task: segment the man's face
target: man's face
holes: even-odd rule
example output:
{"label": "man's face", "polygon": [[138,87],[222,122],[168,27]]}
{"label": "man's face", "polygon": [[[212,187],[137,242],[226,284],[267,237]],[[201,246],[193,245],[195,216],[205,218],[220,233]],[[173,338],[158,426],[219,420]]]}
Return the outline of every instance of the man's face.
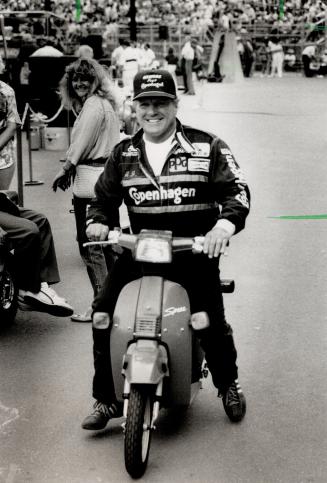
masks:
{"label": "man's face", "polygon": [[136,114],[137,120],[140,126],[144,131],[146,139],[155,143],[159,143],[164,141],[174,132],[176,124],[177,101],[172,99],[157,97],[146,97],[135,101]]}

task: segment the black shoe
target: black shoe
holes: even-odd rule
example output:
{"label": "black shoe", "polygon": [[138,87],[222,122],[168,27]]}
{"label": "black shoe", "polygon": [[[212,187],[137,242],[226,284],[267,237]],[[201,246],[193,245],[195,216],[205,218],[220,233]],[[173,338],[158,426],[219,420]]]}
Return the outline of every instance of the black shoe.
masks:
{"label": "black shoe", "polygon": [[82,428],[88,430],[100,430],[105,428],[109,420],[113,418],[117,418],[123,416],[123,405],[120,403],[113,403],[109,406],[103,403],[96,401],[94,405],[94,411],[90,415],[86,417],[82,423]]}
{"label": "black shoe", "polygon": [[242,390],[237,380],[236,380],[221,394],[223,403],[224,409],[231,422],[240,422],[244,418],[246,411],[246,400]]}

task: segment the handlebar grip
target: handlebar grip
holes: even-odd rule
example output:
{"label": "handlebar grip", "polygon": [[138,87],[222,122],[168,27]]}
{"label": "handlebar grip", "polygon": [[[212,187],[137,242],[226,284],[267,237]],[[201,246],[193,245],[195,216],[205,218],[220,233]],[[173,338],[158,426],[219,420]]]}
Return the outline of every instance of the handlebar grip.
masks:
{"label": "handlebar grip", "polygon": [[197,244],[202,245],[204,244],[205,237],[203,236],[195,236],[194,238],[194,242]]}

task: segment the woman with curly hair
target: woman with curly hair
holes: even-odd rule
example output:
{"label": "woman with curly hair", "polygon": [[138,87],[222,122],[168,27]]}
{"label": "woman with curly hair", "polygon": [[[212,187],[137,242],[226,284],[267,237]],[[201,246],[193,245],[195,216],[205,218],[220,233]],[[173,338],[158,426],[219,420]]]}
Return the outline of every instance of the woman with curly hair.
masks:
{"label": "woman with curly hair", "polygon": [[[77,239],[81,256],[86,266],[88,275],[95,295],[98,293],[107,274],[107,266],[106,261],[102,248],[97,246],[86,248],[82,246],[87,240],[85,235],[87,206],[94,195],[94,186],[113,147],[119,142],[120,128],[119,118],[117,113],[118,109],[114,88],[105,69],[94,59],[80,58],[66,68],[66,73],[60,82],[59,90],[64,107],[73,111],[77,115],[71,134],[71,143],[66,154],[66,162],[55,178],[53,185],[54,192],[59,187],[64,191],[73,183],[73,199],[77,233]],[[91,321],[91,309],[88,309],[85,314],[73,314],[72,321],[87,322]],[[107,263],[111,261],[107,259]]]}

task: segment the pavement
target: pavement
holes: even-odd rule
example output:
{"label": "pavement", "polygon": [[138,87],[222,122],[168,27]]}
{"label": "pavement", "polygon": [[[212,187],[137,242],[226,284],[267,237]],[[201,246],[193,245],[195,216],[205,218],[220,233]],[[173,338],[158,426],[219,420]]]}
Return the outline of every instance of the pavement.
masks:
{"label": "pavement", "polygon": [[[247,415],[240,425],[231,425],[225,416],[210,379],[205,380],[203,389],[188,412],[181,417],[163,411],[153,438],[148,468],[142,482],[269,483],[325,483],[327,471],[327,426],[326,419],[327,393],[327,308],[326,245],[327,219],[311,220],[309,215],[326,214],[326,113],[327,79],[306,79],[298,75],[289,75],[282,79],[254,77],[237,84],[197,84],[197,96],[181,96],[179,117],[182,121],[214,132],[228,143],[244,171],[252,191],[252,210],[245,230],[233,238],[229,252],[221,267],[223,276],[237,280],[235,294],[225,296],[226,317],[233,327],[238,353],[240,381],[247,398]],[[0,483],[109,483],[130,481],[124,469],[121,421],[110,423],[108,429],[95,434],[80,430],[80,423],[91,407],[92,341],[90,324],[78,324],[44,314],[19,312],[15,324],[1,336],[0,355]],[[45,184],[23,188],[25,205],[45,212],[52,225],[61,275],[58,293],[65,296],[77,311],[87,309],[91,299],[91,290],[76,244],[70,192],[52,192],[51,183],[59,167],[63,151],[33,151],[33,176]],[[289,220],[274,218],[282,215],[308,215],[307,219]],[[24,148],[24,180],[29,178],[27,152]]]}

